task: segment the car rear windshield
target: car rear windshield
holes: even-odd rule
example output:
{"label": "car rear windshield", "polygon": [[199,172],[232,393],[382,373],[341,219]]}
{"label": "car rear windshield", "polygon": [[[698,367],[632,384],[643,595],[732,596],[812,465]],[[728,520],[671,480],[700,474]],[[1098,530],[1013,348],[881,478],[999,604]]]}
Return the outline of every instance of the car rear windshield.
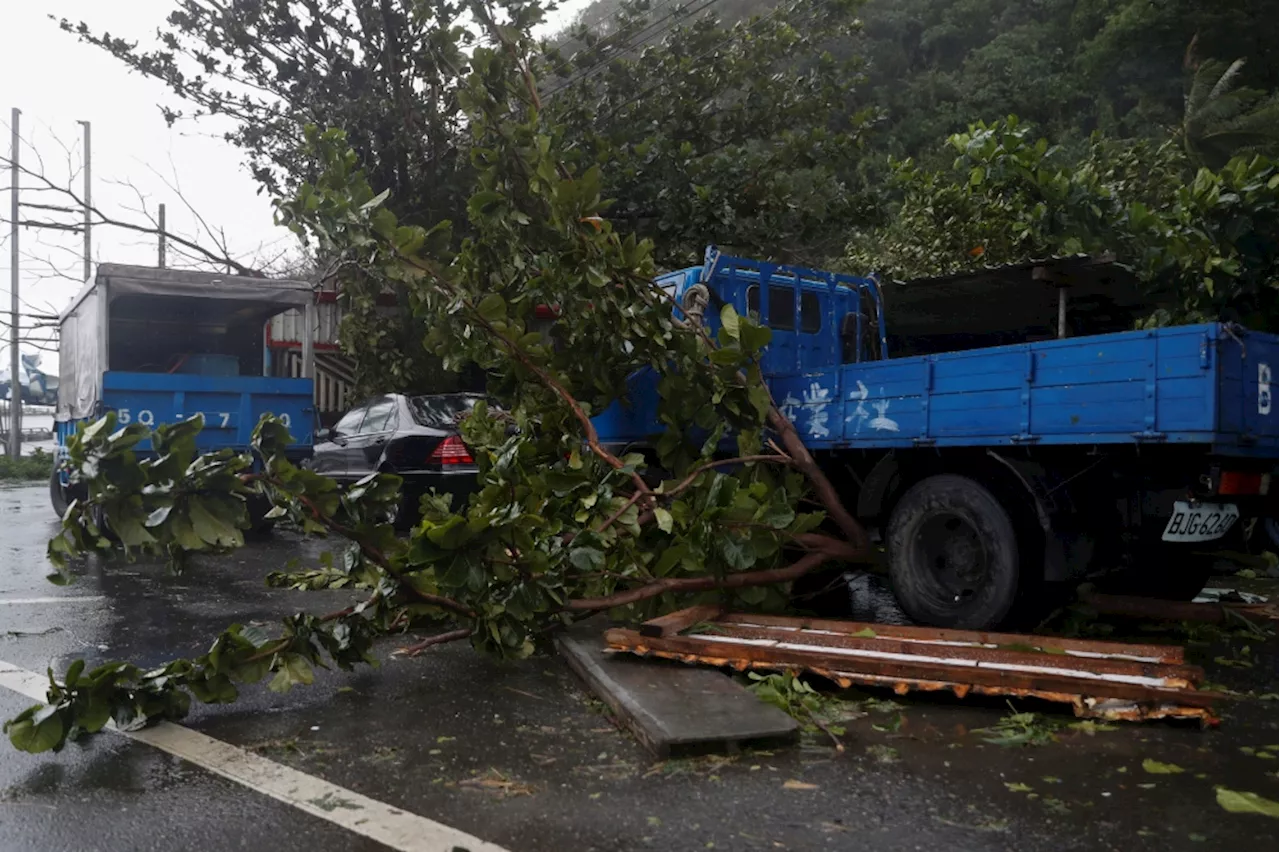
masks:
{"label": "car rear windshield", "polygon": [[482,400],[483,396],[457,395],[438,395],[409,397],[410,408],[416,421],[421,425],[432,428],[452,428],[456,425],[458,418],[470,412],[477,402]]}

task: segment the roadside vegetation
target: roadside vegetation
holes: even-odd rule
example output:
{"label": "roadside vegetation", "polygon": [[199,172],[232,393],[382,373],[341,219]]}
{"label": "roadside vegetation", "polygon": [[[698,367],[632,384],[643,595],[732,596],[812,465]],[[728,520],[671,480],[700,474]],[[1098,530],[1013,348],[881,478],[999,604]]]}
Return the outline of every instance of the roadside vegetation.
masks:
{"label": "roadside vegetation", "polygon": [[13,481],[24,481],[47,482],[51,476],[54,460],[53,455],[37,449],[32,454],[21,456],[15,460],[6,454],[0,456],[0,482]]}

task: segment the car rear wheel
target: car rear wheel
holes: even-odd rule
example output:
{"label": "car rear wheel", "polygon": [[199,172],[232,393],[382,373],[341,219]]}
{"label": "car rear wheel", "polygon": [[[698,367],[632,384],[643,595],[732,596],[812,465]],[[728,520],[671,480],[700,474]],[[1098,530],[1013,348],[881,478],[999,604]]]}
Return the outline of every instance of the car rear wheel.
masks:
{"label": "car rear wheel", "polygon": [[955,475],[932,476],[911,487],[894,507],[887,530],[891,577],[895,594],[906,613],[916,621],[947,628],[980,629],[994,627],[1007,617],[1019,592],[1021,565],[1018,536],[1010,515],[993,494],[975,480]]}

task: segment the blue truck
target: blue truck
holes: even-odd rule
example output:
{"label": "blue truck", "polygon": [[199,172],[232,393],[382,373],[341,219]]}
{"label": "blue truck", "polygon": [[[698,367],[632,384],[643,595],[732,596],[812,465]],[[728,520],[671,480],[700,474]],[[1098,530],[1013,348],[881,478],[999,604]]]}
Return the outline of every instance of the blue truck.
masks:
{"label": "blue truck", "polygon": [[[761,366],[775,400],[844,497],[846,507],[884,543],[894,593],[907,614],[923,624],[978,629],[999,625],[1044,585],[1100,575],[1122,588],[1153,596],[1190,599],[1202,589],[1222,541],[1259,520],[1274,532],[1276,505],[1270,489],[1277,456],[1277,412],[1273,399],[1278,337],[1219,322],[1134,331],[1133,314],[1115,310],[1123,279],[1096,281],[1099,264],[1072,258],[1019,267],[1013,289],[995,286],[1011,275],[990,275],[965,292],[961,276],[941,283],[930,306],[930,286],[895,288],[876,279],[730,257],[709,249],[703,265],[664,275],[658,282],[683,305],[707,299],[706,324],[714,334],[723,304],[773,329]],[[645,449],[657,432],[657,375],[647,368],[630,376],[625,396],[594,420],[602,439],[619,449]],[[1098,300],[1105,302],[1110,324],[1127,330],[1070,335],[1069,297],[1098,314]],[[894,334],[890,308],[897,288],[919,324],[949,327],[947,334]],[[1071,280],[1092,274],[1094,287],[1072,295]]]}
{"label": "blue truck", "polygon": [[[178,422],[202,413],[206,425],[196,441],[200,451],[249,450],[252,430],[264,413],[280,416],[295,440],[289,451],[300,460],[310,455],[315,421],[311,341],[303,338],[302,377],[277,376],[266,341],[265,327],[273,316],[294,309],[302,311],[308,328],[313,327],[313,287],[307,282],[103,263],[59,319],[59,395],[55,418],[55,434],[60,458],[79,425],[113,411],[119,424],[140,423],[149,427]],[[74,493],[65,468],[56,465],[49,489],[54,510],[63,515]],[[151,451],[149,441],[136,446],[139,454]]]}

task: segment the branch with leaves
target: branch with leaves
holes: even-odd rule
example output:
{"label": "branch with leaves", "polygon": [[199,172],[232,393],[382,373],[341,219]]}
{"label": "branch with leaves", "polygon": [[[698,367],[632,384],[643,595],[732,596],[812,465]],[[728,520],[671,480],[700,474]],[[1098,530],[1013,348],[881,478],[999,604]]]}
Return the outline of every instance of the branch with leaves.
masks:
{"label": "branch with leaves", "polygon": [[[216,640],[210,654],[147,673],[117,662],[52,684],[48,703],[16,718],[7,728],[14,743],[32,750],[61,746],[67,736],[98,729],[104,712],[124,725],[180,716],[192,700],[234,701],[236,684],[266,677],[278,690],[311,680],[313,666],[371,662],[375,639],[408,630],[428,633],[404,653],[466,638],[481,651],[524,657],[553,629],[595,610],[632,620],[698,602],[769,609],[786,605],[786,584],[828,561],[867,558],[866,537],[771,398],[759,364],[771,332],[726,306],[716,331],[677,319],[655,279],[651,244],[616,232],[607,220],[600,168],[575,169],[556,149],[557,130],[530,100],[527,34],[491,10],[500,46],[475,50],[460,98],[467,108],[476,186],[467,207],[471,237],[452,248],[451,223],[403,224],[370,185],[342,131],[308,128],[306,157],[320,165],[314,179],[279,204],[280,220],[317,245],[318,254],[404,286],[422,342],[452,369],[483,369],[502,411],[479,403],[459,428],[479,467],[478,489],[462,507],[435,493],[420,500],[421,519],[404,540],[388,521],[403,499],[397,476],[377,473],[346,489],[289,461],[286,429],[269,417],[257,425],[253,454],[194,454],[199,420],[156,429],[146,458],[133,451],[147,432],[135,424],[117,430],[110,416],[86,428],[70,445],[71,504],[49,554],[59,565],[80,554],[162,557],[181,568],[189,553],[241,547],[248,499],[270,500],[270,516],[301,531],[350,543],[318,568],[270,574],[268,582],[293,589],[347,588],[365,591],[365,601],[330,616],[293,615],[274,637],[233,626]],[[643,451],[624,452],[603,442],[595,423],[649,381],[661,430]],[[537,305],[560,307],[552,329],[535,328]],[[817,530],[830,515],[841,535]],[[812,496],[826,512],[798,510]]]}

